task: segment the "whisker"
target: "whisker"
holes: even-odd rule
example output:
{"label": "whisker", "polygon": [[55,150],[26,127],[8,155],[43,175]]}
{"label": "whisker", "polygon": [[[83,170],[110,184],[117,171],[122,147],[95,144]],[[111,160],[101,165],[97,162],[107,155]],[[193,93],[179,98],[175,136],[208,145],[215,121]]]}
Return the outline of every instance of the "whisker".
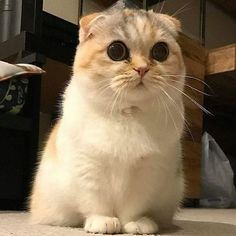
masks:
{"label": "whisker", "polygon": [[[164,125],[167,125],[167,112],[168,112],[171,119],[174,125],[176,132],[177,136],[178,134],[178,129],[173,117],[168,105],[169,104],[166,104],[163,100],[161,96],[159,97],[161,102],[163,105],[165,112],[166,116],[165,117],[165,122],[166,124]],[[155,86],[156,88],[160,88],[163,93],[164,89],[160,86],[159,87]]]}
{"label": "whisker", "polygon": [[159,12],[158,11],[158,6],[160,2],[160,0],[158,0],[158,3],[154,6],[153,11],[155,13]]}
{"label": "whisker", "polygon": [[185,118],[184,114],[183,114],[179,111],[178,106],[176,102],[174,100],[169,94],[168,92],[161,88],[161,89],[163,92],[173,104],[175,109],[180,115],[181,116],[188,131],[194,143],[195,141],[195,140],[190,129],[190,125],[186,119]]}
{"label": "whisker", "polygon": [[114,100],[115,99],[118,92],[117,90],[113,93],[112,94],[110,98],[110,100],[107,104],[104,110],[104,116],[105,114],[108,118],[108,115],[111,115],[111,108],[113,104]]}
{"label": "whisker", "polygon": [[104,82],[111,81],[111,78],[106,78],[108,79],[103,79],[99,81],[96,81],[97,84],[106,83]]}
{"label": "whisker", "polygon": [[177,15],[178,14],[188,6],[192,3],[190,2],[189,2],[185,4],[180,8],[178,9],[171,15],[172,17]]}
{"label": "whisker", "polygon": [[154,107],[156,103],[155,104],[155,100],[152,101],[152,106],[151,106],[154,111]]}
{"label": "whisker", "polygon": [[[122,92],[125,85],[122,85],[121,88],[121,96],[120,97],[118,106],[120,110],[121,105],[122,101],[123,103],[124,95],[126,93]],[[126,91],[127,93],[127,90]]]}
{"label": "whisker", "polygon": [[106,90],[107,91],[110,87],[111,90],[111,85],[109,84],[106,85],[101,87],[98,89],[99,94],[98,92],[99,97],[100,96],[104,94]]}
{"label": "whisker", "polygon": [[150,79],[146,80],[146,81],[151,84],[162,86],[162,82],[164,85],[164,79],[159,76],[160,77],[153,76],[149,78],[152,78],[149,80]]}
{"label": "whisker", "polygon": [[167,83],[167,85],[171,87],[177,91],[178,91],[186,97],[191,101],[204,112],[209,115],[213,115],[211,112],[206,109],[201,105],[193,99],[188,95],[174,86],[170,85],[172,84]]}
{"label": "whisker", "polygon": [[159,13],[162,13],[163,9],[164,9],[165,1],[166,0],[162,1],[162,3]]}
{"label": "whisker", "polygon": [[185,12],[192,10],[194,8],[188,7],[190,8],[181,9],[183,10],[178,12],[173,15],[172,16],[172,17],[176,17]]}
{"label": "whisker", "polygon": [[127,75],[122,74],[122,75],[115,76],[115,77],[111,79],[114,81],[118,81],[131,78],[133,76],[129,75]]}
{"label": "whisker", "polygon": [[[118,110],[119,110],[121,106],[121,102],[123,101],[124,94],[123,92],[124,88],[127,84],[126,85],[126,81],[123,81],[119,86],[116,91],[115,94],[114,98],[115,96],[115,98],[112,104],[110,114],[113,115],[113,112],[117,103],[118,106]],[[127,94],[127,91],[126,92]]]}
{"label": "whisker", "polygon": [[[160,98],[161,100],[157,99],[159,98],[157,96],[156,99],[158,103],[159,107],[160,106],[160,100],[161,102],[161,103],[163,107],[165,115],[165,125],[166,127],[168,122],[167,121],[168,116],[167,118],[167,111],[165,106],[164,105],[162,100],[160,96]],[[159,116],[160,114],[160,108],[159,110]],[[162,113],[161,114],[162,116]]]}
{"label": "whisker", "polygon": [[166,106],[165,106],[162,98],[160,96],[160,100],[163,106],[165,113],[165,126],[167,126],[167,113]]}
{"label": "whisker", "polygon": [[196,91],[204,95],[208,96],[212,96],[212,95],[201,91],[201,90],[196,89],[195,87],[191,86],[190,85],[183,82],[174,80],[173,79],[169,79],[167,80],[173,81],[173,82],[182,84],[187,87],[191,88],[191,89]]}
{"label": "whisker", "polygon": [[162,100],[164,105],[166,106],[167,110],[174,125],[176,132],[177,136],[178,134],[178,129],[173,117],[171,112],[167,103],[166,103]]}
{"label": "whisker", "polygon": [[113,94],[112,95],[110,99],[112,100],[109,102],[108,102],[104,110],[104,115],[107,115],[108,118],[108,114],[110,110],[110,107],[113,102],[113,98],[115,97],[116,93],[115,93]]}
{"label": "whisker", "polygon": [[113,101],[111,106],[110,115],[113,116],[113,112],[116,104],[117,102],[117,100],[120,94],[121,90],[118,88],[115,93],[114,97],[115,97]]}
{"label": "whisker", "polygon": [[[168,93],[162,88],[160,88],[162,91],[173,104],[177,107],[178,107],[177,103],[175,102],[173,98],[168,94],[170,93]],[[179,112],[179,110],[176,110],[181,114],[181,116],[183,119],[184,121],[185,119],[182,113]]]}
{"label": "whisker", "polygon": [[191,76],[187,75],[179,75],[175,74],[177,75],[170,74],[166,74],[161,76],[166,77],[164,76],[169,77],[181,77],[195,80],[200,82],[207,86],[210,90],[214,93],[214,92],[210,86],[204,81],[196,77]]}
{"label": "whisker", "polygon": [[111,83],[110,82],[106,83],[104,82],[102,83],[98,83],[99,87],[97,88],[100,89],[106,87],[107,85],[111,85]]}

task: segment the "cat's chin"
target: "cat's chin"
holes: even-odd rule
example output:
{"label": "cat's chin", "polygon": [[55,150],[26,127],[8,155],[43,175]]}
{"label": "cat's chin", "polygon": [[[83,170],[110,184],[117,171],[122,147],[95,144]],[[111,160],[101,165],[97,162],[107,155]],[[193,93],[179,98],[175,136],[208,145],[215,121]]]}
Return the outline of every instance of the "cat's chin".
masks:
{"label": "cat's chin", "polygon": [[140,103],[144,102],[145,104],[147,101],[151,101],[155,99],[156,93],[155,95],[146,88],[144,84],[140,84],[135,87],[131,89],[129,89],[127,97],[127,101],[133,103],[133,102]]}
{"label": "cat's chin", "polygon": [[143,82],[141,81],[140,83],[136,85],[136,88],[146,89],[146,88]]}
{"label": "cat's chin", "polygon": [[151,91],[152,91],[152,90],[149,85],[149,84],[146,83],[142,81],[140,81],[140,82],[133,86],[128,88],[130,94],[134,94],[133,93],[139,97],[143,97],[141,96],[148,97],[152,97],[153,95]]}

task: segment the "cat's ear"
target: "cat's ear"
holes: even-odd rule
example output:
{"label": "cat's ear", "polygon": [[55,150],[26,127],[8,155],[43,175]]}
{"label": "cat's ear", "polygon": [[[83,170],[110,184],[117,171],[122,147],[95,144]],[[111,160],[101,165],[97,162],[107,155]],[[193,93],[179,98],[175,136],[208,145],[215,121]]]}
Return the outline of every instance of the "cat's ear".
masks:
{"label": "cat's ear", "polygon": [[170,30],[175,37],[177,37],[179,32],[181,32],[182,31],[181,26],[181,22],[177,19],[171,16],[166,14],[162,14],[158,13],[157,15],[158,19],[162,21]]}
{"label": "cat's ear", "polygon": [[167,19],[171,22],[172,22],[173,26],[174,25],[177,32],[181,32],[182,30],[181,22],[177,19],[171,16],[167,15],[166,14]]}
{"label": "cat's ear", "polygon": [[104,18],[104,15],[100,13],[94,13],[90,14],[81,18],[80,23],[79,39],[81,43],[82,42],[86,40],[86,39],[92,37],[93,35],[91,28],[92,28],[93,24],[94,24],[99,20],[102,18]]}
{"label": "cat's ear", "polygon": [[170,22],[174,25],[177,32],[181,32],[182,28],[181,30],[181,22],[177,19],[171,16],[167,15],[165,15],[165,16],[169,22]]}

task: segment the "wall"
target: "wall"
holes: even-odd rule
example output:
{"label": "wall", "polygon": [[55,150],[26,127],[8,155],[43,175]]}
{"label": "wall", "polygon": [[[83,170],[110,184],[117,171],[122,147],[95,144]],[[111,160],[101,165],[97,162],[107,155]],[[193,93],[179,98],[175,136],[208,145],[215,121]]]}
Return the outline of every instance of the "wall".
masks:
{"label": "wall", "polygon": [[[229,44],[236,42],[236,18],[231,17],[210,1],[208,0],[206,2],[206,26],[205,45],[207,48],[211,48],[223,46]],[[200,39],[200,1],[178,0],[166,0],[163,6],[162,12],[172,15],[176,11],[182,7],[184,7],[183,11],[179,13],[177,11],[176,17],[181,20],[183,28],[183,32],[193,38],[201,40]],[[156,9],[161,9],[163,3],[158,3]]]}
{"label": "wall", "polygon": [[206,22],[206,47],[211,48],[227,45],[227,44],[236,43],[236,18],[234,18],[228,15],[215,5],[209,1],[207,1],[206,8],[206,15],[207,13]]}
{"label": "wall", "polygon": [[83,15],[86,15],[92,12],[96,12],[96,11],[98,12],[104,10],[104,8],[95,1],[97,0],[84,0],[83,7]]}
{"label": "wall", "polygon": [[166,0],[166,1],[159,3],[155,6],[153,7],[157,12],[161,11],[163,13],[175,16],[177,18],[181,21],[182,25],[183,32],[195,39],[200,39],[199,35],[200,35],[199,27],[200,27],[199,21],[200,11],[200,1],[178,0]]}
{"label": "wall", "polygon": [[[72,23],[77,24],[78,24],[78,19],[79,19],[78,15],[79,11],[79,0],[49,0],[43,0],[43,10],[49,13],[64,19]],[[91,12],[98,11],[102,11],[104,8],[101,7],[96,1],[97,0],[84,0],[83,7],[83,15],[89,14]],[[55,2],[55,1],[56,1],[56,5]]]}
{"label": "wall", "polygon": [[77,24],[78,22],[78,0],[44,0],[43,3],[43,10],[49,13],[64,19],[72,23]]}
{"label": "wall", "polygon": [[[236,42],[236,18],[233,18],[220,9],[208,0],[207,0],[206,7],[206,39],[205,44],[207,48],[212,48],[217,47]],[[183,32],[193,38],[200,40],[200,1],[178,0],[165,0],[167,1],[158,4],[154,7],[159,11],[162,7],[162,12],[172,15],[173,14],[181,20],[183,28]],[[78,20],[78,0],[56,0],[56,5],[54,0],[44,0],[43,5],[43,9],[48,12],[52,14],[62,18],[72,23],[77,24]],[[104,9],[94,0],[84,0],[83,15],[87,14],[93,11],[100,11]]]}

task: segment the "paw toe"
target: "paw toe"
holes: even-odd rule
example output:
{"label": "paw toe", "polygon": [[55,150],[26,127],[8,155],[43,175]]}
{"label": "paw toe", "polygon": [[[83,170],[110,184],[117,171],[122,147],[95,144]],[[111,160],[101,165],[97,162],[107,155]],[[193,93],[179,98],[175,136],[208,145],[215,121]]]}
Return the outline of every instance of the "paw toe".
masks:
{"label": "paw toe", "polygon": [[95,233],[101,233],[105,234],[106,233],[110,234],[119,233],[121,229],[121,227],[119,219],[115,217],[96,216],[92,216],[88,218],[87,217],[84,228],[86,232]]}
{"label": "paw toe", "polygon": [[159,229],[157,224],[152,220],[146,217],[142,217],[144,218],[141,218],[137,221],[133,221],[128,223],[124,226],[124,230],[126,233],[139,234],[152,234],[157,233]]}

